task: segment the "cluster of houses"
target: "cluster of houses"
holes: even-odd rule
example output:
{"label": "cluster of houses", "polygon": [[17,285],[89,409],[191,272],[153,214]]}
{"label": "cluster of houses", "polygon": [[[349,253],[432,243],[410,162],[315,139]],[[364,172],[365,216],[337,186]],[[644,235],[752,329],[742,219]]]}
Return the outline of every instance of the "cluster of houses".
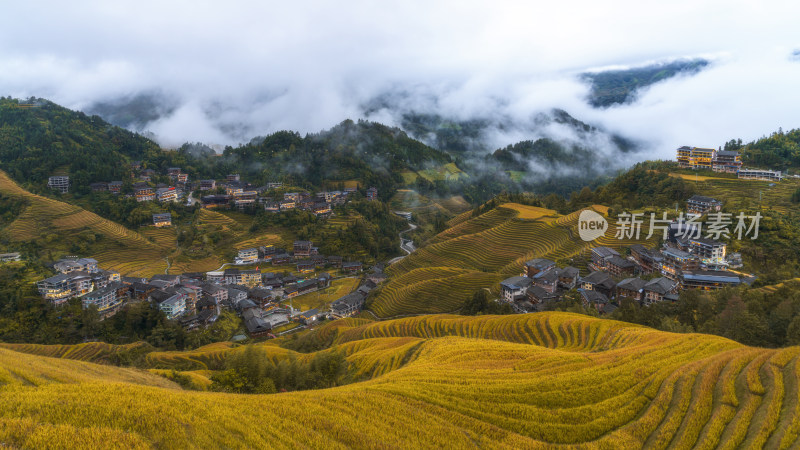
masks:
{"label": "cluster of houses", "polygon": [[700,169],[709,169],[717,172],[732,173],[736,173],[739,179],[771,181],[781,181],[783,178],[781,171],[754,169],[747,169],[742,167],[742,163],[741,156],[738,151],[718,150],[711,148],[705,148],[682,146],[677,149],[677,161],[681,168]]}
{"label": "cluster of houses", "polygon": [[576,289],[585,307],[595,307],[600,314],[612,313],[619,305],[619,299],[626,297],[634,300],[645,306],[662,301],[677,301],[679,291],[685,289],[702,289],[707,290],[752,283],[753,279],[724,269],[733,266],[741,267],[741,258],[739,254],[726,255],[726,244],[718,241],[701,237],[685,238],[682,227],[676,226],[669,229],[669,239],[661,249],[651,249],[637,243],[629,247],[629,255],[625,258],[615,249],[607,247],[596,247],[591,249],[591,259],[588,265],[589,273],[582,277],[578,268],[571,267],[559,268],[555,262],[541,258],[529,261],[524,264],[522,275],[509,278],[501,282],[501,299],[513,305],[518,312],[530,312],[544,310],[550,302],[559,301],[567,291]]}
{"label": "cluster of houses", "polygon": [[310,241],[294,241],[292,251],[288,253],[286,249],[272,245],[249,248],[239,250],[234,261],[235,265],[249,265],[263,263],[270,263],[274,266],[295,264],[298,272],[303,273],[310,273],[326,267],[338,269],[346,273],[360,273],[364,267],[360,261],[343,261],[342,256],[325,256],[319,254],[319,249]]}
{"label": "cluster of houses", "polygon": [[[241,313],[250,336],[262,336],[275,327],[294,319],[306,324],[315,321],[320,314],[328,314],[334,317],[346,317],[360,310],[368,293],[386,278],[381,269],[371,274],[357,290],[334,302],[329,312],[321,313],[315,310],[303,312],[279,306],[279,302],[329,287],[332,279],[331,274],[323,273],[307,278],[300,278],[293,275],[249,269],[232,268],[204,273],[185,273],[181,275],[158,274],[150,278],[121,277],[119,272],[99,269],[97,260],[90,258],[65,258],[52,265],[57,274],[35,283],[42,297],[59,306],[71,298],[80,297],[84,308],[96,307],[102,318],[113,316],[124,303],[147,301],[155,305],[171,320],[178,320],[189,329],[214,323],[223,307]],[[237,263],[271,262],[276,265],[295,263],[302,274],[324,267],[338,268],[347,273],[358,273],[362,271],[361,262],[343,262],[341,256],[322,257],[311,241],[295,241],[291,254],[273,246],[264,246],[240,251]],[[311,271],[304,269],[310,263]]]}

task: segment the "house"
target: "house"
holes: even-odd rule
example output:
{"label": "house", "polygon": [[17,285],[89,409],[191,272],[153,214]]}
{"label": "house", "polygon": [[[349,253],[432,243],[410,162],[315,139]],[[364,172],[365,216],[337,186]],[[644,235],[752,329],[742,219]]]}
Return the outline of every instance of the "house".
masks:
{"label": "house", "polygon": [[92,258],[66,258],[56,262],[53,266],[56,271],[66,274],[73,272],[83,271],[84,272],[93,273],[98,271],[98,261]]}
{"label": "house", "polygon": [[235,264],[251,264],[257,262],[259,259],[259,253],[258,248],[246,248],[238,251],[237,256],[235,259]]}
{"label": "house", "polygon": [[152,201],[156,199],[156,196],[153,188],[143,184],[138,184],[134,186],[134,195],[137,201],[137,202]]}
{"label": "house", "polygon": [[216,189],[216,181],[214,180],[200,180],[198,185],[198,189],[202,191],[210,191]]}
{"label": "house", "polygon": [[343,262],[341,265],[341,269],[342,271],[352,273],[356,273],[361,271],[363,267],[361,262]]}
{"label": "house", "polygon": [[296,262],[297,271],[301,273],[311,273],[316,269],[316,265],[313,261],[309,260],[304,260]]}
{"label": "house", "polygon": [[293,209],[297,206],[296,205],[295,201],[291,200],[283,200],[279,202],[280,210],[286,210]]}
{"label": "house", "polygon": [[525,275],[532,278],[538,273],[547,271],[555,268],[556,264],[552,261],[548,259],[541,258],[537,258],[526,262],[524,265],[524,269]]}
{"label": "house", "polygon": [[62,193],[68,193],[70,185],[70,181],[69,176],[51,176],[48,179],[47,187],[51,189],[56,190]]}
{"label": "house", "polygon": [[82,305],[85,310],[94,305],[102,317],[107,317],[114,314],[116,308],[124,302],[124,297],[119,295],[122,287],[122,283],[112,283],[103,288],[97,289],[87,294],[82,297]]}
{"label": "house", "polygon": [[202,290],[202,294],[210,297],[214,299],[217,304],[221,304],[228,300],[228,291],[225,287],[214,284],[206,283],[201,286]]}
{"label": "house", "polygon": [[634,273],[636,266],[634,262],[624,258],[620,256],[611,256],[606,262],[606,269],[610,272],[612,276],[619,277],[630,275]]}
{"label": "house", "polygon": [[529,302],[534,305],[541,304],[553,301],[557,301],[560,298],[558,294],[548,291],[539,286],[534,285],[529,287],[526,292],[524,298]]}
{"label": "house", "polygon": [[515,276],[504,280],[500,283],[501,289],[502,299],[507,302],[512,303],[516,300],[521,299],[524,297],[527,290],[533,283],[533,279],[521,276]]}
{"label": "house", "polygon": [[93,193],[94,192],[100,192],[107,191],[108,189],[108,183],[102,182],[97,182],[93,183],[90,183],[90,187]]}
{"label": "house", "polygon": [[251,287],[255,286],[261,283],[261,272],[256,269],[251,269],[249,270],[244,270],[240,271],[240,284]]}
{"label": "house", "polygon": [[687,270],[682,273],[679,279],[681,287],[685,289],[691,289],[689,288],[708,290],[715,289],[719,289],[730,286],[737,286],[743,282],[741,278],[735,272],[712,270]]}
{"label": "house", "polygon": [[660,271],[660,269],[663,258],[659,252],[647,248],[640,244],[634,244],[630,246],[630,254],[638,268],[638,271],[643,274],[649,274],[655,271]]}
{"label": "house", "polygon": [[386,281],[389,277],[382,271],[377,271],[373,273],[368,275],[367,275],[366,279],[373,282],[377,285],[382,283]]}
{"label": "house", "polygon": [[264,204],[264,209],[268,212],[279,212],[281,209],[281,204],[280,202],[272,201],[265,201]]}
{"label": "house", "polygon": [[294,241],[293,246],[293,252],[295,257],[306,257],[310,256],[313,245],[312,241]]}
{"label": "house", "polygon": [[595,271],[580,279],[580,288],[584,290],[596,290],[608,297],[612,297],[616,284],[607,272],[599,271]]}
{"label": "house", "polygon": [[267,261],[271,260],[273,255],[276,253],[276,249],[274,245],[270,245],[266,246],[262,246],[258,247],[258,258],[263,259],[261,260]]}
{"label": "house", "polygon": [[84,295],[92,290],[91,277],[84,272],[75,272],[67,274],[60,273],[52,277],[47,278],[36,283],[38,291],[41,296],[57,305],[66,302],[69,298]]}
{"label": "house", "polygon": [[171,213],[160,213],[158,214],[153,214],[152,218],[155,226],[158,227],[171,226]]}
{"label": "house", "polygon": [[159,202],[173,202],[177,201],[177,189],[173,186],[168,187],[160,188],[156,190],[156,196]]}
{"label": "house", "polygon": [[228,298],[227,302],[235,307],[238,303],[248,297],[248,288],[243,286],[236,285],[234,286],[227,286],[226,288],[228,292]]}
{"label": "house", "polygon": [[282,265],[291,263],[293,259],[292,256],[286,253],[281,253],[273,256],[271,261],[273,265]]}
{"label": "house", "polygon": [[258,195],[256,191],[243,191],[234,195],[234,206],[241,210],[250,207],[255,206],[257,201]]}
{"label": "house", "polygon": [[312,324],[317,321],[320,314],[318,309],[311,309],[304,312],[294,317],[302,324],[307,326]]}
{"label": "house", "polygon": [[712,148],[703,148],[683,146],[677,149],[677,160],[681,168],[702,169],[712,169],[712,162],[716,154],[716,150]]}
{"label": "house", "polygon": [[559,282],[560,269],[554,268],[543,272],[539,272],[533,277],[533,281],[535,285],[541,288],[550,293],[556,292]]}
{"label": "house", "polygon": [[317,268],[324,268],[327,263],[327,261],[325,257],[321,255],[315,254],[317,255],[311,255],[310,260],[315,266]]}
{"label": "house", "polygon": [[590,269],[597,271],[606,269],[606,264],[609,259],[614,256],[620,257],[620,255],[617,251],[611,248],[607,247],[595,247],[591,249],[591,258]]}
{"label": "house", "polygon": [[183,315],[186,310],[186,295],[176,289],[169,289],[167,290],[157,290],[152,292],[149,297],[150,301],[156,304],[161,311],[166,315],[167,319],[173,320]]}
{"label": "house", "polygon": [[319,289],[323,289],[329,287],[331,283],[332,278],[331,277],[328,273],[322,273],[318,275],[317,279],[318,281]]}
{"label": "house", "polygon": [[315,202],[312,207],[312,212],[316,215],[323,215],[331,213],[331,204],[327,202]]}
{"label": "house", "polygon": [[6,253],[0,254],[0,262],[8,262],[21,261],[21,254],[18,252],[15,252],[11,253]]}
{"label": "house", "polygon": [[109,183],[108,184],[108,189],[111,193],[115,194],[119,194],[121,191],[123,183],[122,181],[113,181]]}
{"label": "house", "polygon": [[201,196],[201,203],[202,207],[208,209],[221,208],[225,208],[229,207],[230,203],[231,197],[227,195],[210,195],[206,196]]}
{"label": "house", "polygon": [[145,181],[151,181],[152,177],[156,175],[156,174],[155,170],[151,169],[147,168],[149,169],[145,169],[140,172],[140,179],[141,179]]}
{"label": "house", "polygon": [[141,301],[148,299],[151,294],[159,288],[148,283],[133,282],[130,287],[131,298],[134,300]]}
{"label": "house", "polygon": [[249,309],[243,312],[242,317],[248,333],[251,337],[262,337],[270,334],[272,326],[263,319],[260,311],[256,309]]}
{"label": "house", "polygon": [[167,287],[173,287],[177,286],[180,282],[180,275],[168,274],[155,274],[150,279],[151,284],[156,281],[161,281],[165,282]]}
{"label": "house", "polygon": [[579,278],[579,269],[574,267],[568,266],[560,270],[558,275],[559,279],[559,287],[569,290],[575,288],[576,285]]}
{"label": "house", "polygon": [[327,258],[327,262],[331,267],[336,268],[341,268],[343,259],[341,256],[328,256]]}
{"label": "house", "polygon": [[332,303],[330,309],[331,316],[338,318],[342,318],[351,316],[355,314],[360,310],[364,303],[365,297],[359,293],[355,292],[346,295]]}
{"label": "house", "polygon": [[370,188],[366,190],[366,199],[370,201],[373,201],[378,199],[378,190],[374,187],[370,187]]}
{"label": "house", "polygon": [[740,169],[738,172],[738,178],[741,179],[753,180],[774,181],[781,181],[783,178],[781,171],[762,170],[756,169]]}
{"label": "house", "polygon": [[727,244],[712,239],[699,237],[701,238],[689,239],[689,249],[691,253],[704,260],[708,259],[718,261],[720,261],[724,259],[726,255]]}
{"label": "house", "polygon": [[593,307],[599,312],[604,309],[605,305],[610,304],[610,300],[606,295],[601,292],[595,290],[591,290],[579,289],[580,296],[583,304],[585,308]]}
{"label": "house", "polygon": [[661,274],[666,277],[672,280],[678,280],[680,273],[687,270],[695,270],[699,268],[699,261],[698,257],[685,251],[666,246],[661,251],[663,258],[661,265]]}
{"label": "house", "polygon": [[716,172],[737,173],[740,169],[742,165],[741,157],[738,151],[732,151],[725,150],[721,151],[717,151],[715,156],[712,161],[712,170]]}
{"label": "house", "polygon": [[710,197],[699,195],[695,195],[687,200],[687,213],[694,215],[702,215],[711,212],[719,212],[723,206],[723,202]]}
{"label": "house", "polygon": [[224,283],[224,271],[208,271],[210,272],[206,272],[205,277],[206,281],[210,283]]}
{"label": "house", "polygon": [[642,289],[642,300],[645,305],[649,305],[660,301],[669,300],[673,301],[677,300],[678,283],[665,277],[659,277],[647,282]]}
{"label": "house", "polygon": [[262,287],[257,287],[252,289],[248,293],[248,298],[254,301],[258,305],[263,308],[270,304],[273,298],[273,294],[272,290]]}
{"label": "house", "polygon": [[619,282],[616,286],[616,297],[627,297],[638,301],[642,301],[642,290],[647,283],[647,282],[637,277],[638,278],[627,278]]}
{"label": "house", "polygon": [[228,174],[226,177],[226,181],[229,182],[239,182],[240,180],[240,175],[238,174]]}
{"label": "house", "polygon": [[223,283],[227,285],[241,284],[242,280],[240,270],[235,268],[231,269],[225,269],[223,273],[224,275],[224,279]]}

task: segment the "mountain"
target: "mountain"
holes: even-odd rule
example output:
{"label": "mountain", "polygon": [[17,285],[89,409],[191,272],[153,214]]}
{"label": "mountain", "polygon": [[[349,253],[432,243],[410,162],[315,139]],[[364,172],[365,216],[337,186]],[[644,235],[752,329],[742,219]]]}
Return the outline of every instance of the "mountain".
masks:
{"label": "mountain", "polygon": [[[197,387],[242,348],[209,348],[207,359],[194,352],[195,362],[185,366],[185,372],[156,369],[152,372],[35,355],[0,348],[0,378],[4,385],[4,407],[0,416],[0,440],[12,446],[106,446],[110,442],[127,447],[365,447],[469,447],[474,446],[528,448],[547,445],[629,448],[728,444],[732,446],[782,448],[797,442],[800,425],[797,415],[797,347],[780,350],[747,347],[726,339],[707,335],[666,333],[624,323],[565,313],[546,313],[525,315],[476,317],[430,316],[379,322],[349,319],[328,324],[307,337],[322,343],[323,349],[311,354],[300,354],[271,345],[257,346],[271,365],[292,359],[302,366],[322,354],[345,354],[346,370],[354,382],[334,388],[263,395],[249,395],[185,391],[157,373]],[[178,351],[146,359],[165,368],[183,363]],[[14,349],[50,353],[48,348]]]}
{"label": "mountain", "polygon": [[179,105],[175,99],[162,93],[154,92],[143,92],[104,101],[99,101],[91,104],[84,109],[86,113],[92,115],[98,115],[111,124],[128,129],[139,131],[145,130],[148,124],[173,113]]}
{"label": "mountain", "polygon": [[580,75],[580,79],[591,85],[591,91],[587,100],[594,108],[604,108],[616,105],[634,102],[641,91],[649,86],[679,75],[693,75],[705,69],[711,62],[701,58],[684,59],[668,62],[660,63],[620,70],[611,70],[596,72],[587,72]]}

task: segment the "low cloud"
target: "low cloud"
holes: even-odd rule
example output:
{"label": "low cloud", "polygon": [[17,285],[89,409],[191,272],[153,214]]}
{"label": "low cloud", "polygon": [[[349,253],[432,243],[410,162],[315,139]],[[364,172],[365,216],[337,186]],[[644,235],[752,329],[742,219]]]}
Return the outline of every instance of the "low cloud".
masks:
{"label": "low cloud", "polygon": [[[19,97],[38,96],[78,109],[143,93],[162,92],[174,103],[164,116],[141,127],[156,134],[162,145],[175,146],[185,142],[234,145],[283,128],[312,134],[349,118],[366,117],[364,106],[388,94],[397,110],[378,108],[369,112],[370,119],[399,125],[399,111],[413,111],[440,114],[457,119],[485,118],[500,125],[485,134],[485,146],[496,149],[520,140],[566,133],[557,126],[531,127],[537,117],[559,107],[573,116],[644,144],[644,152],[636,158],[671,156],[678,145],[718,146],[730,138],[755,139],[776,129],[800,127],[800,90],[795,88],[800,77],[795,29],[800,7],[796,2],[742,3],[686,1],[643,5],[638,1],[576,2],[545,6],[512,2],[477,4],[458,2],[349,2],[345,5],[319,2],[294,2],[286,4],[195,2],[83,2],[17,3],[4,9],[12,19],[0,29],[0,94]],[[713,54],[713,65],[694,76],[673,78],[643,91],[635,103],[597,111],[586,104],[587,87],[577,76],[589,68],[634,66],[646,62]]]}

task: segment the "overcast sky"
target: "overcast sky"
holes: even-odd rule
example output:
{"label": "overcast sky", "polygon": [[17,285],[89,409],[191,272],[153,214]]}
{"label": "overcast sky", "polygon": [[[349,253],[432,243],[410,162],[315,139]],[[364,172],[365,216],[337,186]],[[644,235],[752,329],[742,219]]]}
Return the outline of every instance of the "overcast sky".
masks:
{"label": "overcast sky", "polygon": [[[654,156],[670,157],[678,145],[717,146],[730,138],[754,139],[776,129],[800,128],[800,62],[791,58],[792,51],[800,47],[800,2],[678,1],[447,2],[443,1],[252,2],[140,1],[12,2],[3,6],[5,20],[0,30],[0,95],[44,97],[72,108],[84,108],[93,103],[149,90],[167,94],[178,107],[169,117],[147,126],[167,146],[189,141],[230,144],[281,129],[315,132],[361,114],[359,104],[387,90],[408,90],[415,106],[461,117],[504,114],[520,120],[558,106],[578,118],[646,142]],[[574,75],[590,68],[638,65],[651,61],[697,56],[711,57],[715,63],[697,76],[674,79],[651,88],[635,104],[595,111],[583,101],[588,89]]]}

